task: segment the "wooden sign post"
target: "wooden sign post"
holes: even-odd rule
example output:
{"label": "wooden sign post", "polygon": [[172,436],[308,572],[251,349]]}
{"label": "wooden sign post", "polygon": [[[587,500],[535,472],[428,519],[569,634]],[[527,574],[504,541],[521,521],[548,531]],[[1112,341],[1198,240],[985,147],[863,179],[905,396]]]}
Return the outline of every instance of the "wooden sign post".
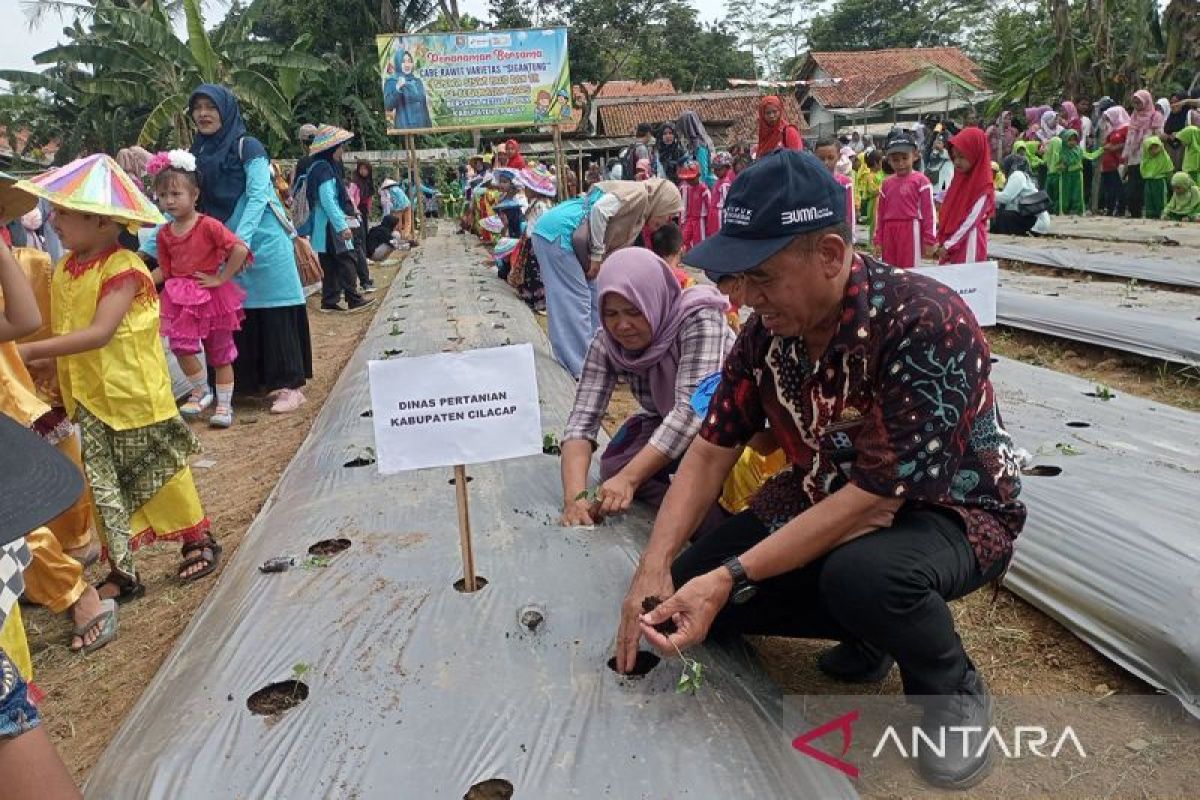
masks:
{"label": "wooden sign post", "polygon": [[477,590],[475,566],[469,512],[467,479],[465,465],[454,465],[454,481],[456,488],[456,496],[463,566],[463,579],[464,591],[469,593]]}
{"label": "wooden sign post", "polygon": [[368,362],[373,423],[378,469],[381,474],[448,466],[453,468],[463,574],[462,591],[473,592],[487,584],[476,575],[469,507],[467,465],[542,454],[541,418],[532,345],[526,344]]}

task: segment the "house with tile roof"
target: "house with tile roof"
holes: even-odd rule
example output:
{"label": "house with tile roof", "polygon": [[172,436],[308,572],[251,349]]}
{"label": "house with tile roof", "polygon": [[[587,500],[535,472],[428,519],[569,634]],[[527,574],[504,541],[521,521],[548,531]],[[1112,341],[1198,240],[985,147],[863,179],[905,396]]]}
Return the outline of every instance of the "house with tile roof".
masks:
{"label": "house with tile roof", "polygon": [[965,109],[990,97],[977,65],[957,47],[921,48],[834,52],[808,52],[799,74],[798,101],[815,136],[829,136],[852,129],[880,135],[894,125],[913,121],[928,114],[947,114]]}

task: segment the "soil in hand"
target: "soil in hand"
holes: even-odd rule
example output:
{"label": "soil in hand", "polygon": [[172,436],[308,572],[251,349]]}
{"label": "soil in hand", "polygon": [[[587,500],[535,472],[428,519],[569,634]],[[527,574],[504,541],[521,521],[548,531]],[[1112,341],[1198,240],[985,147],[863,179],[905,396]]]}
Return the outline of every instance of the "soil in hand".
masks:
{"label": "soil in hand", "polygon": [[[676,633],[678,630],[677,626],[673,619],[668,619],[653,626],[655,630],[665,636],[669,636]],[[642,604],[643,613],[648,613],[652,611],[662,603],[662,600],[656,595],[644,597]]]}

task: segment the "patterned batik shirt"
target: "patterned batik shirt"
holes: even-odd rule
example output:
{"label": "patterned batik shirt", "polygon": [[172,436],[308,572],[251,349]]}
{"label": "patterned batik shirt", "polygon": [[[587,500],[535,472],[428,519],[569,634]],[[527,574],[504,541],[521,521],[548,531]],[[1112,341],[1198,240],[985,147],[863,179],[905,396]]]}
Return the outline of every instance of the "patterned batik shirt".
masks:
{"label": "patterned batik shirt", "polygon": [[950,509],[960,515],[981,570],[1009,555],[1027,514],[1020,495],[1019,465],[1010,436],[1003,428],[990,379],[990,348],[972,313],[956,293],[928,277],[887,266],[873,259],[855,257],[845,291],[840,324],[823,356],[813,364],[801,338],[773,336],[756,315],[747,322],[728,359],[700,435],[721,447],[738,447],[768,425],[788,458],[789,467],[764,484],[749,507],[773,531],[850,482],[874,495],[905,499],[909,505]]}

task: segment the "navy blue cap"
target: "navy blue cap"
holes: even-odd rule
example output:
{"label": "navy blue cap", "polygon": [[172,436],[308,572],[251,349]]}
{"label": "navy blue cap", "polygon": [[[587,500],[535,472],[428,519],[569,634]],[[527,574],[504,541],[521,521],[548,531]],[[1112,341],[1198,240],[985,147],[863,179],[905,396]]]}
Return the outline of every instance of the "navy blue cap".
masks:
{"label": "navy blue cap", "polygon": [[710,279],[742,273],[756,267],[790,243],[794,237],[845,222],[846,189],[837,182],[821,161],[809,153],[781,149],[759,158],[738,176],[731,186],[724,207],[724,220],[719,232],[689,250],[682,259],[687,265],[704,270]]}

